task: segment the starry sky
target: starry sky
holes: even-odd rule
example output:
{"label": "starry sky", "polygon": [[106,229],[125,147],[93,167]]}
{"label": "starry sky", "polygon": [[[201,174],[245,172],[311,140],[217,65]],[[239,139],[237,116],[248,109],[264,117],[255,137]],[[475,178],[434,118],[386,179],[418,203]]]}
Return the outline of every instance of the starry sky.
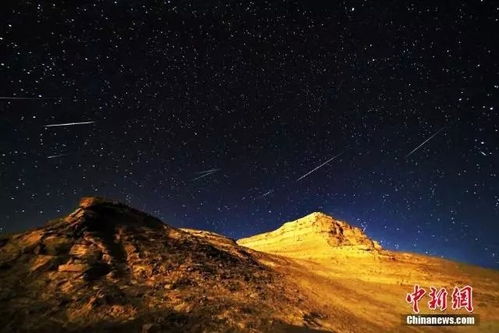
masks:
{"label": "starry sky", "polygon": [[69,213],[83,195],[95,195],[115,198],[154,215],[175,226],[212,230],[234,238],[265,232],[314,211],[322,211],[360,227],[387,248],[429,254],[499,269],[499,193],[498,164],[499,123],[498,1],[210,1],[90,1],[83,4],[67,1],[17,1],[3,3],[0,22],[0,232],[12,232],[42,225],[45,221]]}

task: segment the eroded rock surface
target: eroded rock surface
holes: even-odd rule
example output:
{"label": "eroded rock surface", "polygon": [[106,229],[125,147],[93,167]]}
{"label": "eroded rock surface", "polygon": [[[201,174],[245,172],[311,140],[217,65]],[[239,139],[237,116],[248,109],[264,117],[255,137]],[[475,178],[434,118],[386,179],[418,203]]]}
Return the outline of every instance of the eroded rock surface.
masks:
{"label": "eroded rock surface", "polygon": [[173,228],[153,217],[121,204],[103,199],[90,197],[82,199],[77,209],[66,217],[53,221],[41,228],[0,239],[0,331],[104,331],[124,329],[134,331],[197,331],[258,330],[280,323],[280,313],[295,317],[298,325],[302,316],[296,297],[286,292],[285,287],[273,282],[278,278],[278,274],[261,264],[245,249],[237,246],[235,242],[219,235],[209,233],[210,237],[199,237],[194,233]]}
{"label": "eroded rock surface", "polygon": [[313,258],[337,256],[341,254],[361,255],[367,252],[376,252],[382,249],[377,242],[370,239],[358,228],[350,225],[345,222],[337,220],[323,213],[315,212],[297,220],[285,223],[279,228],[273,231],[238,240],[238,244],[260,251],[302,258],[308,257]]}

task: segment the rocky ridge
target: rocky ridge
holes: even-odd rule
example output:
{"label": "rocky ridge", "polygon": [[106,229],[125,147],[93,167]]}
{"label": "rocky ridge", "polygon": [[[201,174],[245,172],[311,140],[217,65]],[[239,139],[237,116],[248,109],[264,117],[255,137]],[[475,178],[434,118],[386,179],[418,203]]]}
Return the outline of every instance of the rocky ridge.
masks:
{"label": "rocky ridge", "polygon": [[273,231],[237,240],[238,244],[260,251],[297,257],[324,256],[333,256],[338,255],[338,251],[347,252],[359,255],[381,251],[382,249],[378,242],[370,239],[360,228],[352,226],[345,222],[333,218],[321,212],[315,212],[302,218],[289,222],[284,223],[281,227]]}
{"label": "rocky ridge", "polygon": [[258,262],[250,250],[239,247],[234,241],[210,232],[210,237],[174,228],[151,216],[116,202],[92,197],[82,199],[77,209],[66,217],[52,221],[40,228],[23,233],[0,238],[0,331],[112,331],[116,330],[172,332],[185,331],[228,331],[232,330],[261,331],[263,327],[279,329],[280,325],[303,323],[303,312],[297,301],[297,297],[286,291],[286,287],[274,283],[280,276]]}

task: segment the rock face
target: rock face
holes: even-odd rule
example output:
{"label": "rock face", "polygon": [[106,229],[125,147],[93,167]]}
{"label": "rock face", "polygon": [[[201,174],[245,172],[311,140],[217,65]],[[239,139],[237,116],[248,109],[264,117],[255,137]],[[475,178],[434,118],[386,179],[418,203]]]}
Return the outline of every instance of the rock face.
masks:
{"label": "rock face", "polygon": [[111,331],[115,330],[173,332],[243,330],[248,325],[254,330],[279,329],[279,325],[294,321],[298,325],[303,322],[303,314],[296,297],[274,282],[279,277],[276,273],[258,262],[249,250],[240,247],[233,241],[216,234],[176,229],[153,217],[122,204],[99,198],[83,198],[75,211],[66,217],[52,221],[44,227],[0,239],[0,332],[31,331]]}
{"label": "rock face", "polygon": [[338,255],[339,249],[344,253],[348,252],[352,254],[360,255],[364,252],[373,252],[381,250],[381,246],[377,242],[370,239],[358,228],[351,226],[345,222],[337,220],[323,213],[316,212],[291,222],[284,223],[281,227],[273,231],[238,240],[238,244],[260,251],[296,257],[311,257],[315,258],[333,256]]}

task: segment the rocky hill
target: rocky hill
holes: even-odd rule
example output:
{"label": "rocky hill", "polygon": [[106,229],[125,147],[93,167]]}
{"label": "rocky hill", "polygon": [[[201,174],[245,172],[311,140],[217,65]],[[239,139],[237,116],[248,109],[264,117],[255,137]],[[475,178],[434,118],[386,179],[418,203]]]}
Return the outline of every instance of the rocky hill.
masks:
{"label": "rocky hill", "polygon": [[175,229],[148,215],[121,204],[96,198],[84,198],[77,209],[66,217],[53,221],[41,228],[0,239],[0,332],[29,331],[133,331],[155,332],[220,331],[240,330],[262,331],[303,324],[304,311],[297,295],[290,292],[278,282],[282,280],[277,273],[260,263],[250,250],[238,247],[234,241],[215,234]]}
{"label": "rocky hill", "polygon": [[460,329],[467,331],[497,332],[499,327],[499,275],[498,271],[465,265],[437,258],[385,250],[358,229],[321,213],[315,213],[284,225],[275,231],[236,241],[211,232],[174,228],[151,216],[119,203],[98,198],[83,198],[75,211],[65,217],[51,221],[42,227],[19,234],[0,236],[0,332],[300,332],[386,332],[455,331],[453,327],[409,327],[402,324],[400,316],[411,312],[404,298],[416,283],[426,287],[432,285],[450,288],[464,283],[473,285],[476,312],[480,317],[480,326]]}
{"label": "rocky hill", "polygon": [[319,212],[315,212],[304,217],[291,222],[284,223],[281,227],[273,231],[238,240],[238,244],[260,251],[300,258],[307,258],[330,257],[338,254],[338,250],[347,253],[361,255],[365,252],[375,252],[381,250],[381,246],[377,242],[370,239],[358,228]]}

